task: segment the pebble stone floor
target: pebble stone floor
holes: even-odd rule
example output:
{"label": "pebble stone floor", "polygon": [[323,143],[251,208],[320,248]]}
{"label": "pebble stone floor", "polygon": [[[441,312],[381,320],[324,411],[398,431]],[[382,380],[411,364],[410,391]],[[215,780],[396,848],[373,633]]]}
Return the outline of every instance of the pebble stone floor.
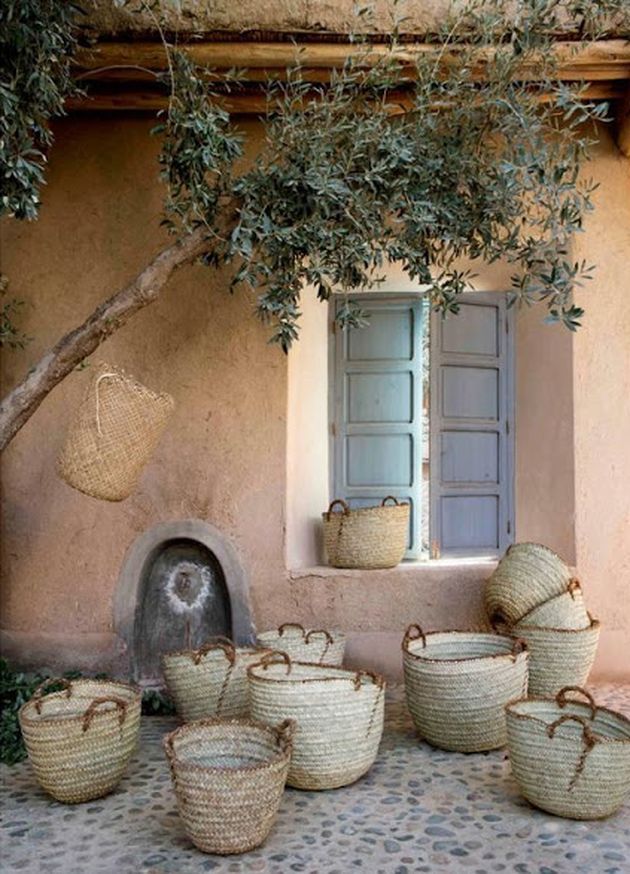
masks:
{"label": "pebble stone floor", "polygon": [[[203,855],[190,844],[180,826],[160,739],[175,724],[171,718],[144,718],[140,746],[125,779],[111,796],[73,807],[52,802],[38,787],[26,762],[11,768],[2,766],[1,871],[34,874],[188,874],[192,872],[300,872],[336,874],[410,874],[414,872],[447,872],[538,874],[630,874],[630,803],[609,820],[588,823],[565,820],[537,811],[519,797],[504,751],[467,755],[438,751],[419,741],[414,732],[398,686],[389,694],[385,730],[377,760],[368,775],[351,787],[320,793],[288,789],[283,798],[277,822],[264,847],[242,856],[223,857]],[[599,703],[630,714],[630,685],[621,687],[599,687],[593,690]]]}

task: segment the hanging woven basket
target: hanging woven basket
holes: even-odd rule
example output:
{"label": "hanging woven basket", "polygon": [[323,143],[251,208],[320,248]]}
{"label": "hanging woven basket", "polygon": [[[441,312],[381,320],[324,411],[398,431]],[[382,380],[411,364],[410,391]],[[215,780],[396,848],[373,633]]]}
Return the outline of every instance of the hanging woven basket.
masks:
{"label": "hanging woven basket", "polygon": [[548,627],[564,629],[583,629],[589,627],[591,623],[585,604],[580,584],[577,580],[571,580],[566,591],[549,599],[528,612],[512,627],[516,631],[526,626]]}
{"label": "hanging woven basket", "polygon": [[540,696],[554,695],[564,686],[582,686],[586,682],[595,658],[600,632],[600,622],[589,617],[589,627],[579,629],[536,627],[520,624],[514,628],[514,633],[525,641],[530,654],[529,673],[529,691],[531,695]]}
{"label": "hanging woven basket", "polygon": [[376,756],[383,730],[385,682],[381,676],[363,671],[351,671],[329,666],[293,662],[285,652],[279,652],[264,656],[260,663],[248,669],[251,717],[270,725],[286,719],[293,719],[298,725],[293,740],[293,753],[287,784],[293,787],[313,790],[337,788],[355,782],[369,770]]}
{"label": "hanging woven basket", "polygon": [[275,631],[261,632],[257,637],[258,644],[263,647],[288,653],[292,661],[325,664],[337,666],[342,665],[346,642],[346,637],[339,631],[330,632],[323,629],[305,629],[300,623],[284,623]]}
{"label": "hanging woven basket", "polygon": [[425,632],[415,623],[407,629],[402,642],[405,691],[407,703],[418,733],[432,745],[443,749],[465,752],[476,752],[500,748],[506,744],[505,705],[510,701],[527,693],[528,655],[521,641],[502,635],[457,631]]}
{"label": "hanging woven basket", "polygon": [[[395,497],[385,497],[380,506],[352,509],[342,500],[336,500],[331,503],[328,511],[322,514],[323,524],[324,545],[329,564],[334,567],[344,568],[374,569],[395,567],[404,557],[408,540],[410,507],[408,503],[399,503]],[[342,512],[335,512],[335,507],[340,507]]]}
{"label": "hanging woven basket", "polygon": [[274,728],[248,720],[213,719],[200,721],[183,726],[165,737],[163,742],[170,768],[180,816],[187,834],[196,847],[207,853],[222,854],[242,853],[255,848],[265,841],[274,823],[285,785],[291,754],[291,739],[295,724],[287,721]]}
{"label": "hanging woven basket", "polygon": [[[139,689],[128,684],[107,680],[82,680],[51,679],[39,686],[32,698],[19,710],[19,722],[30,762],[41,787],[58,801],[68,803],[84,802],[106,795],[114,789],[124,774],[138,738],[141,710],[141,694]],[[59,683],[64,686],[64,691],[44,694],[46,687]]]}
{"label": "hanging woven basket", "polygon": [[180,718],[185,722],[211,717],[243,717],[249,714],[247,687],[247,667],[256,663],[270,650],[258,647],[235,647],[231,641],[223,639],[210,642],[196,650],[186,650],[165,654],[162,658],[162,668],[167,687]]}
{"label": "hanging woven basket", "polygon": [[517,622],[527,613],[544,602],[566,591],[571,579],[571,573],[565,562],[548,547],[534,543],[520,543],[510,546],[486,584],[484,594],[486,611],[492,623],[501,622],[511,625]]}
{"label": "hanging woven basket", "polygon": [[128,497],[135,489],[142,471],[154,452],[174,407],[173,398],[167,394],[157,394],[117,368],[104,364],[99,367],[86,396],[69,428],[64,445],[58,457],[57,468],[60,477],[71,486],[83,493],[102,500],[120,501]]}
{"label": "hanging woven basket", "polygon": [[[513,774],[524,797],[535,806],[555,815],[581,820],[601,819],[615,813],[630,795],[630,720],[622,714],[597,706],[589,693],[580,687],[569,686],[560,690],[554,698],[531,698],[510,702],[506,708],[509,757]],[[587,698],[587,703],[567,699],[567,692],[576,692]]]}

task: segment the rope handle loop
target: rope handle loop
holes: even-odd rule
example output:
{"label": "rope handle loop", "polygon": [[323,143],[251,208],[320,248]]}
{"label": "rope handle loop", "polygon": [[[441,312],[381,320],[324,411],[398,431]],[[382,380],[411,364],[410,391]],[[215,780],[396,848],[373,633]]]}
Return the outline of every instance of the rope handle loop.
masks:
{"label": "rope handle loop", "polygon": [[595,717],[597,712],[597,706],[592,695],[585,689],[579,686],[566,686],[558,691],[555,701],[560,708],[564,708],[569,702],[566,696],[566,692],[574,692],[580,694],[586,698],[591,710],[591,714],[590,718],[592,721]]}
{"label": "rope handle loop", "polygon": [[292,719],[285,719],[274,728],[278,739],[284,749],[291,745],[297,728],[297,722]]}
{"label": "rope handle loop", "polygon": [[410,642],[421,639],[422,640],[423,648],[426,648],[426,636],[420,625],[416,623],[412,623],[407,628],[404,635],[402,645],[403,650],[407,649]]}
{"label": "rope handle loop", "polygon": [[333,644],[333,638],[327,630],[323,629],[311,629],[305,636],[304,641],[308,644],[313,636],[318,635],[323,635],[325,638],[328,647]]}
{"label": "rope handle loop", "polygon": [[101,381],[107,378],[122,378],[120,374],[114,371],[106,371],[99,375],[95,382],[95,411],[97,430],[99,437],[102,437],[102,433],[100,417],[100,403],[99,390]]}
{"label": "rope handle loop", "polygon": [[118,718],[119,726],[122,727],[126,717],[128,702],[120,697],[114,696],[104,696],[93,699],[83,715],[82,731],[86,732],[90,726],[98,708],[105,703],[114,703],[118,712]]}
{"label": "rope handle loop", "polygon": [[278,633],[281,638],[283,636],[286,629],[293,628],[298,629],[301,633],[303,638],[306,639],[306,631],[303,625],[299,623],[290,622],[281,624],[278,628]]}
{"label": "rope handle loop", "polygon": [[556,730],[561,723],[572,721],[577,723],[582,726],[582,733],[583,749],[577,762],[575,771],[568,785],[568,792],[572,791],[584,769],[588,754],[595,745],[596,741],[587,722],[582,717],[571,714],[564,714],[547,727],[547,733],[550,738],[553,738]]}
{"label": "rope handle loop", "polygon": [[207,653],[218,649],[222,650],[231,667],[234,665],[236,657],[236,651],[233,643],[226,639],[224,639],[209,642],[203,645],[196,650],[191,652],[191,657],[194,664],[198,665],[203,657]]}
{"label": "rope handle loop", "polygon": [[523,638],[517,637],[513,639],[513,643],[511,653],[513,660],[516,661],[517,656],[522,653],[527,651],[527,643]]}
{"label": "rope handle loop", "polygon": [[58,678],[48,678],[38,685],[30,699],[34,701],[36,710],[38,714],[41,714],[42,702],[42,698],[46,689],[55,684],[61,684],[63,688],[61,691],[65,691],[67,699],[71,697],[72,689],[72,681],[67,678],[60,677]]}
{"label": "rope handle loop", "polygon": [[395,506],[399,506],[400,504],[396,497],[394,496],[389,495],[382,499],[381,506],[384,507],[386,506],[388,501],[393,501]]}
{"label": "rope handle loop", "polygon": [[273,651],[266,653],[257,664],[265,670],[267,670],[270,665],[277,664],[285,664],[287,668],[287,675],[291,673],[292,667],[292,663],[288,653],[278,650],[273,650]]}
{"label": "rope handle loop", "polygon": [[353,685],[355,692],[361,689],[363,678],[370,678],[373,684],[379,689],[383,689],[384,685],[384,678],[380,675],[374,672],[367,670],[357,670],[353,679]]}
{"label": "rope handle loop", "polygon": [[581,592],[581,584],[577,578],[571,578],[568,583],[567,590],[573,600],[575,600],[575,592]]}
{"label": "rope handle loop", "polygon": [[334,509],[336,506],[340,506],[342,509],[342,515],[349,515],[350,509],[347,503],[342,499],[334,499],[330,504],[327,513],[327,519],[330,519]]}

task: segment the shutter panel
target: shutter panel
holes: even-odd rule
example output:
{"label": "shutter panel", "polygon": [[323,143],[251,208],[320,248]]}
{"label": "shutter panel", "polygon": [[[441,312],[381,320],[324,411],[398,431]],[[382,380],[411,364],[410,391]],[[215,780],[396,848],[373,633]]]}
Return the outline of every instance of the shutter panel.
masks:
{"label": "shutter panel", "polygon": [[370,313],[368,327],[336,332],[333,399],[334,407],[334,441],[333,496],[342,498],[354,507],[375,505],[388,495],[411,503],[408,557],[416,557],[420,551],[422,387],[422,305],[419,299],[376,299],[360,302]]}
{"label": "shutter panel", "polygon": [[441,556],[494,555],[502,552],[511,541],[512,519],[513,397],[511,311],[506,308],[506,295],[497,293],[466,293],[458,315],[451,315],[444,319],[440,313],[433,313],[431,325],[431,403],[430,410],[431,534],[432,554]]}

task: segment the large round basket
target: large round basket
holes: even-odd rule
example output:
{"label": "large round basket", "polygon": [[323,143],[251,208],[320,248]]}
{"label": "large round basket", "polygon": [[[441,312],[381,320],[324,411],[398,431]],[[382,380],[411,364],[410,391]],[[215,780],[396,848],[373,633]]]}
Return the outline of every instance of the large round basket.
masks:
{"label": "large round basket", "polygon": [[291,737],[294,725],[288,721],[274,728],[248,720],[208,719],[185,725],[166,736],[163,742],[169,764],[180,816],[187,834],[196,847],[207,853],[224,854],[244,853],[265,842],[275,820],[285,785],[291,754]]}
{"label": "large round basket", "polygon": [[[533,698],[513,701],[506,707],[509,755],[513,774],[524,797],[532,804],[552,814],[582,820],[600,819],[616,813],[630,794],[630,719],[611,710],[597,706],[587,691],[571,686],[560,690],[555,699]],[[570,691],[579,692],[588,699],[588,703],[567,700],[566,693]]]}
{"label": "large round basket", "polygon": [[563,686],[581,686],[586,682],[595,658],[600,632],[600,622],[589,618],[591,624],[586,628],[578,629],[533,627],[519,624],[514,627],[514,633],[525,641],[530,654],[529,673],[529,691],[531,695],[542,696],[555,695]]}
{"label": "large round basket", "polygon": [[507,702],[527,693],[528,655],[521,642],[507,636],[475,632],[447,631],[424,633],[418,625],[410,625],[402,642],[405,691],[407,703],[418,733],[432,745],[443,749],[466,752],[478,752],[502,747],[507,742],[504,709]]}
{"label": "large round basket", "polygon": [[[141,710],[141,692],[133,686],[108,680],[77,680],[49,680],[42,684],[19,712],[19,722],[30,762],[41,787],[58,801],[69,803],[85,802],[106,795],[114,789],[124,774],[138,738]],[[55,683],[62,683],[64,691],[44,694],[46,688]]]}
{"label": "large round basket", "polygon": [[[325,551],[330,565],[341,568],[377,569],[395,567],[403,558],[407,547],[409,518],[409,503],[399,503],[395,497],[386,497],[380,506],[352,509],[342,500],[333,500],[327,512],[322,514]],[[334,512],[337,506],[341,508],[341,512]]]}
{"label": "large round basket", "polygon": [[119,501],[128,497],[135,489],[141,473],[154,452],[174,407],[173,397],[164,393],[155,393],[119,369],[103,363],[97,371],[86,396],[70,425],[64,445],[58,458],[57,469],[60,477],[77,490],[91,496],[108,501]]}
{"label": "large round basket", "polygon": [[269,631],[258,634],[257,641],[260,646],[287,653],[293,661],[308,662],[338,666],[342,665],[346,642],[346,637],[340,631],[329,631],[322,629],[306,629],[299,623],[284,623],[275,631]]}
{"label": "large round basket", "polygon": [[566,591],[549,599],[531,610],[526,614],[513,627],[518,630],[524,626],[530,626],[575,629],[582,629],[590,626],[591,621],[587,611],[579,582],[575,580],[571,580]]}
{"label": "large round basket", "polygon": [[249,715],[247,668],[261,659],[268,650],[257,647],[235,647],[231,641],[225,639],[208,643],[196,650],[186,650],[165,654],[162,658],[162,668],[168,690],[180,718],[185,722],[216,716],[229,717],[241,717]]}
{"label": "large round basket", "polygon": [[486,584],[484,594],[486,611],[492,623],[503,622],[510,625],[518,621],[528,612],[549,599],[566,591],[571,579],[570,570],[563,560],[550,549],[542,545],[534,543],[520,543],[510,546]]}
{"label": "large round basket", "polygon": [[366,773],[374,762],[383,730],[385,682],[381,676],[361,671],[350,671],[329,666],[292,662],[285,652],[265,656],[259,665],[252,666],[248,671],[252,717],[270,725],[285,719],[295,720],[297,727],[293,742],[293,753],[287,784],[296,788],[316,790],[335,788],[353,783]]}

